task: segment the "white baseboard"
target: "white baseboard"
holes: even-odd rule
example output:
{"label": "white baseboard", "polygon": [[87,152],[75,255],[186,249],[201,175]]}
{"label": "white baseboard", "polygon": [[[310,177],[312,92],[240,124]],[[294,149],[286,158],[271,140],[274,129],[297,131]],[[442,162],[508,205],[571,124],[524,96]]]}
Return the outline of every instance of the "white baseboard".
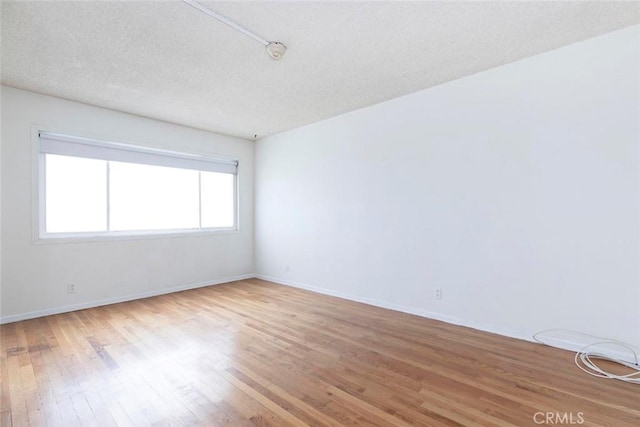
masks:
{"label": "white baseboard", "polygon": [[312,286],[297,282],[289,281],[274,277],[256,274],[255,277],[264,280],[288,286],[304,289],[323,294],[337,297],[378,307],[415,315],[431,319],[442,321],[447,323],[471,328],[513,338],[529,341],[533,341],[532,337],[526,334],[516,331],[485,324],[481,324],[456,317],[421,309],[413,308],[378,300],[355,295]]}
{"label": "white baseboard", "polygon": [[[435,312],[400,305],[346,293],[287,280],[275,277],[258,274],[246,274],[219,279],[132,294],[124,296],[86,302],[6,316],[0,316],[0,324],[4,324],[24,320],[112,304],[140,299],[203,287],[249,279],[256,278],[287,286],[303,289],[318,293],[337,297],[378,307],[415,315],[448,323],[530,342],[535,342],[532,336],[528,333],[467,320]],[[560,349],[575,352],[585,347],[589,342],[550,337],[544,340],[548,344]],[[602,352],[611,357],[634,363],[632,356],[629,352],[606,349],[608,350]]]}
{"label": "white baseboard", "polygon": [[[284,285],[307,290],[323,294],[337,297],[378,307],[415,315],[473,329],[531,342],[536,342],[531,334],[524,332],[472,321],[435,312],[413,308],[369,298],[362,297],[350,294],[300,283],[266,275],[256,274],[255,277],[264,280]],[[549,345],[559,349],[574,352],[581,350],[591,342],[579,341],[570,339],[552,338],[543,340]],[[635,363],[631,352],[597,349],[610,357]]]}
{"label": "white baseboard", "polygon": [[137,293],[128,295],[68,305],[12,315],[0,316],[0,324],[4,324],[51,315],[65,313],[90,308],[118,303],[167,294],[192,289],[254,278],[256,274],[245,274],[219,279],[189,284]]}

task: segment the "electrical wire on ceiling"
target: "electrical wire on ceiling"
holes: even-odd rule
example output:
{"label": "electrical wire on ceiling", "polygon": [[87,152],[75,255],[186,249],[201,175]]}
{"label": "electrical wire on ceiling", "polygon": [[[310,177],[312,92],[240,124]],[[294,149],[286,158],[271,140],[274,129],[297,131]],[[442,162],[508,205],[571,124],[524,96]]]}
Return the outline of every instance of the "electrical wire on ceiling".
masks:
{"label": "electrical wire on ceiling", "polygon": [[184,2],[198,10],[216,19],[242,33],[265,46],[268,55],[275,60],[281,60],[287,50],[287,48],[283,43],[275,41],[271,42],[265,39],[214,11],[193,0],[183,0]]}
{"label": "electrical wire on ceiling", "polygon": [[[552,346],[538,337],[541,335],[556,332],[568,332],[572,334],[577,334],[597,341],[585,346],[575,354],[574,361],[577,367],[588,374],[599,378],[614,379],[634,384],[640,384],[640,357],[634,348],[628,344],[620,341],[607,339],[575,331],[563,329],[549,329],[535,333],[532,338],[537,342],[545,345]],[[610,350],[611,346],[619,347],[624,349],[631,356],[632,362],[615,357],[611,357],[603,352],[605,348]],[[597,360],[611,362],[618,364],[631,371],[625,374],[613,373],[603,368],[598,364]],[[597,347],[601,347],[602,352],[596,350]]]}

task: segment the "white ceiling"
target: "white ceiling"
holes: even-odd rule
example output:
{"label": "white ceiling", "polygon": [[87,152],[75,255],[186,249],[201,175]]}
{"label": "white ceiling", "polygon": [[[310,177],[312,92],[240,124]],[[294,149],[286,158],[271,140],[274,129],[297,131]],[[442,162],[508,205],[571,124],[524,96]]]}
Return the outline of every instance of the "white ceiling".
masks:
{"label": "white ceiling", "polygon": [[361,2],[330,2],[292,1],[232,2],[200,1],[206,6],[271,41],[283,41],[289,48],[282,62],[271,61],[260,44],[180,1],[127,1],[41,2],[1,1],[1,75],[3,84],[108,108],[241,137],[262,137],[370,105],[631,25],[640,23],[640,2]]}

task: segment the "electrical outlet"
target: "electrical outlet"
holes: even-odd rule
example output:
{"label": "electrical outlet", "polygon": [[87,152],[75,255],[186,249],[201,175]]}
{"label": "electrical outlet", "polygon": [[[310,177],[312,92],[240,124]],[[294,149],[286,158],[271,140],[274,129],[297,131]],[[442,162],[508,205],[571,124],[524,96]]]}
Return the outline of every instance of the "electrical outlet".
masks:
{"label": "electrical outlet", "polygon": [[68,284],[67,291],[68,294],[75,294],[76,292],[76,288],[75,284]]}
{"label": "electrical outlet", "polygon": [[436,288],[434,291],[434,298],[440,300],[442,299],[442,288]]}
{"label": "electrical outlet", "polygon": [[289,273],[288,272],[290,271],[290,267],[287,263],[287,265],[285,265],[285,272]]}

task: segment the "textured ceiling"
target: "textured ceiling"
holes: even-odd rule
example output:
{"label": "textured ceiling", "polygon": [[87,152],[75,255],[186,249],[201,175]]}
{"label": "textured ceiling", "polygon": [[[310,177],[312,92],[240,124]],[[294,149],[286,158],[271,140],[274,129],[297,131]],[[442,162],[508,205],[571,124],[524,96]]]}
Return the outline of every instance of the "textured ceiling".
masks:
{"label": "textured ceiling", "polygon": [[271,61],[260,44],[180,1],[143,1],[17,2],[1,1],[1,72],[2,84],[162,120],[247,138],[273,134],[426,88],[634,24],[640,23],[640,3],[636,2],[322,2],[221,2],[205,1],[201,3],[269,40],[284,42],[289,48],[282,62]]}

